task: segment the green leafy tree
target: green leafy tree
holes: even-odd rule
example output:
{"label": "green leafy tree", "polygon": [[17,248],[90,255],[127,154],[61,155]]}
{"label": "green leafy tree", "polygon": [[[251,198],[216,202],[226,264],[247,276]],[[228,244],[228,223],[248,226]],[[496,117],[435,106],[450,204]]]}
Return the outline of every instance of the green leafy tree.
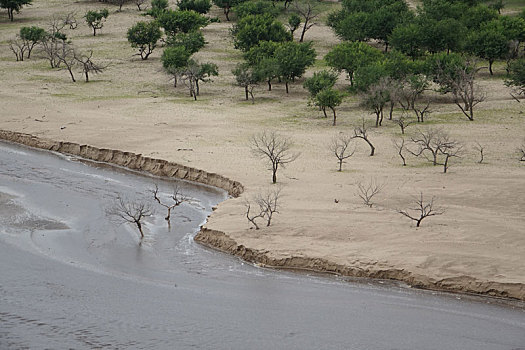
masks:
{"label": "green leafy tree", "polygon": [[202,15],[194,11],[181,11],[167,10],[161,13],[157,19],[161,27],[165,30],[166,34],[171,36],[175,35],[180,32],[185,33],[196,31],[205,26],[209,23],[208,19]]}
{"label": "green leafy tree", "polygon": [[186,11],[190,11],[191,10],[201,14],[207,14],[211,7],[211,1],[209,0],[179,0],[177,4],[180,10]]}
{"label": "green leafy tree", "polygon": [[261,60],[254,66],[254,73],[257,77],[258,81],[266,81],[268,87],[268,91],[272,91],[272,82],[275,78],[279,78],[280,70],[279,64],[276,58],[272,57],[268,57]]}
{"label": "green leafy tree", "polygon": [[516,93],[520,95],[525,95],[525,58],[521,58],[514,61],[509,64],[509,73],[507,78],[505,81],[506,85],[516,90]]}
{"label": "green leafy tree", "polygon": [[189,52],[192,54],[198,52],[206,43],[203,35],[201,31],[195,31],[187,33],[179,33],[174,36],[168,36],[166,43],[167,46],[181,46],[185,48]]}
{"label": "green leafy tree", "polygon": [[466,10],[463,13],[462,17],[462,21],[467,28],[471,30],[478,30],[483,24],[491,21],[498,18],[498,14],[496,10],[492,9],[485,5],[479,5],[475,6],[468,6]]}
{"label": "green leafy tree", "polygon": [[403,0],[390,0],[386,1],[376,0],[363,1],[343,1],[343,9],[330,15],[328,23],[332,26],[338,36],[347,41],[362,41],[370,39],[375,39],[385,43],[385,51],[388,51],[389,37],[394,29],[401,24],[406,23],[413,18],[413,14],[409,9],[407,3]]}
{"label": "green leafy tree", "polygon": [[7,10],[8,14],[8,18],[12,21],[14,20],[14,12],[19,13],[23,6],[30,5],[31,5],[32,1],[33,0],[0,0],[0,8],[4,8]]}
{"label": "green leafy tree", "polygon": [[410,57],[414,60],[420,57],[423,53],[422,46],[423,46],[421,28],[422,27],[415,23],[411,23],[396,27],[392,32],[389,38],[389,41],[394,48],[405,54]]}
{"label": "green leafy tree", "polygon": [[253,103],[254,103],[254,98],[253,91],[254,87],[258,84],[259,80],[259,76],[255,73],[253,67],[246,63],[239,63],[232,72],[235,77],[237,85],[243,87],[245,92],[245,99],[248,100],[250,95]]}
{"label": "green leafy tree", "polygon": [[333,116],[333,126],[335,126],[337,117],[336,112],[336,108],[342,103],[343,97],[342,93],[338,91],[331,88],[325,88],[317,93],[314,99],[315,105],[320,107],[323,111],[326,118],[326,109],[328,108],[332,110]]}
{"label": "green leafy tree", "polygon": [[258,64],[262,59],[270,58],[274,56],[275,51],[279,45],[279,42],[269,41],[260,41],[258,44],[252,47],[246,52],[245,51],[244,57],[249,64],[253,66]]}
{"label": "green leafy tree", "polygon": [[162,37],[162,33],[158,24],[156,21],[144,22],[142,21],[137,23],[127,31],[127,38],[130,43],[132,47],[139,49],[139,55],[141,56],[142,60],[146,60],[156,47],[158,40]]}
{"label": "green leafy tree", "polygon": [[212,0],[215,5],[220,8],[222,8],[227,21],[230,21],[229,15],[232,8],[241,3],[245,1],[246,0]]}
{"label": "green leafy tree", "polygon": [[301,77],[309,66],[314,65],[316,54],[315,50],[311,46],[311,42],[306,43],[286,42],[279,45],[275,52],[274,56],[279,66],[279,76],[284,80],[286,88],[286,93],[289,93],[289,82],[295,80],[295,78]]}
{"label": "green leafy tree", "polygon": [[45,40],[47,34],[45,30],[42,28],[34,26],[29,27],[22,27],[20,30],[20,37],[24,42],[27,48],[27,58],[29,59],[32,51],[35,46],[43,40]]}
{"label": "green leafy tree", "polygon": [[468,38],[467,48],[469,52],[483,59],[489,60],[489,71],[492,76],[493,74],[492,66],[495,60],[505,58],[509,50],[508,41],[501,26],[500,29],[490,28],[477,32],[472,32]]}
{"label": "green leafy tree", "polygon": [[168,10],[169,4],[168,0],[152,0],[151,3],[151,8],[146,14],[151,16],[155,18],[157,18],[163,13]]}
{"label": "green leafy tree", "polygon": [[443,53],[439,53],[428,57],[425,61],[423,67],[423,72],[436,84],[440,85],[442,93],[450,92],[451,88],[448,84],[449,81],[457,80],[457,73],[464,68],[466,63],[465,59],[462,55],[454,53],[449,54]]}
{"label": "green leafy tree", "polygon": [[335,46],[330,52],[326,54],[325,59],[329,66],[339,71],[344,70],[347,74],[352,87],[354,83],[354,73],[358,67],[362,67],[369,64],[380,61],[383,56],[380,50],[376,49],[365,43],[361,42],[345,42]]}
{"label": "green leafy tree", "polygon": [[261,15],[268,14],[275,18],[280,14],[280,10],[276,7],[269,1],[265,0],[258,0],[254,1],[248,1],[242,2],[236,5],[233,10],[238,19],[240,19],[249,15]]}
{"label": "green leafy tree", "polygon": [[97,10],[92,10],[88,11],[84,17],[88,26],[92,28],[93,30],[93,35],[96,36],[96,31],[102,28],[105,21],[109,15],[109,11],[106,9],[101,9],[103,10],[95,11]]}
{"label": "green leafy tree", "polygon": [[291,36],[282,23],[276,20],[270,15],[249,15],[239,20],[237,24],[232,27],[232,34],[234,37],[234,47],[245,52],[262,41],[267,41],[282,42],[291,40]]}
{"label": "green leafy tree", "polygon": [[293,38],[294,33],[299,27],[301,23],[301,18],[296,13],[292,13],[288,18],[288,24],[292,38]]}
{"label": "green leafy tree", "polygon": [[386,66],[384,61],[383,61],[359,67],[355,73],[355,81],[354,85],[353,90],[360,92],[366,92],[372,86],[376,84],[383,78],[389,77],[391,72],[388,70],[388,66]]}
{"label": "green leafy tree", "polygon": [[333,88],[339,75],[335,72],[327,70],[322,70],[314,73],[312,77],[305,79],[304,84],[303,82],[303,87],[308,90],[313,99],[321,90]]}
{"label": "green leafy tree", "polygon": [[465,33],[467,30],[463,24],[460,21],[453,18],[447,18],[442,20],[425,19],[420,21],[421,42],[424,48],[426,48],[430,53],[434,53],[442,51],[447,51],[448,54],[451,51],[459,51],[463,48]]}
{"label": "green leafy tree", "polygon": [[166,47],[161,57],[161,61],[163,66],[167,73],[173,76],[174,82],[174,87],[178,86],[177,85],[178,79],[184,67],[188,66],[188,62],[192,52],[187,51],[185,47],[181,46],[174,46],[172,47]]}

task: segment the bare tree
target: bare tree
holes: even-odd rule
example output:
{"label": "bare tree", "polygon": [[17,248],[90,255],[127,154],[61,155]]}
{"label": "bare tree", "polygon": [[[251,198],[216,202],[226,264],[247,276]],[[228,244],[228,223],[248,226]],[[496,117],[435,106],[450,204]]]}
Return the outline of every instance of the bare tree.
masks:
{"label": "bare tree", "polygon": [[255,214],[251,213],[252,207],[250,202],[246,200],[245,204],[246,212],[245,210],[245,215],[250,224],[251,222],[257,231],[260,228],[257,223],[256,219],[264,217],[264,213],[263,209],[259,207],[259,212]]}
{"label": "bare tree", "polygon": [[85,81],[89,83],[89,73],[96,74],[103,72],[106,68],[106,66],[104,66],[97,64],[92,61],[93,52],[94,51],[90,50],[89,54],[79,54],[75,55],[75,59],[81,64],[84,76],[85,76]]}
{"label": "bare tree", "polygon": [[74,47],[69,43],[65,41],[62,41],[61,49],[56,52],[56,59],[65,65],[70,75],[73,82],[76,82],[74,75],[72,70],[78,61],[76,59],[76,55]]}
{"label": "bare tree", "polygon": [[399,125],[402,134],[405,134],[405,130],[406,128],[414,123],[414,121],[408,119],[405,113],[402,115],[397,119],[395,121],[396,124]]}
{"label": "bare tree", "polygon": [[303,27],[300,38],[299,42],[303,42],[306,31],[317,24],[314,22],[320,14],[315,5],[312,1],[300,2],[296,0],[294,3],[294,7],[295,11],[303,18]]}
{"label": "bare tree", "polygon": [[379,82],[370,86],[367,91],[363,94],[360,105],[370,110],[376,115],[376,119],[375,126],[377,127],[381,126],[384,116],[384,108],[387,103],[390,99],[390,94],[391,78],[381,78]]}
{"label": "bare tree", "polygon": [[432,111],[429,109],[430,105],[430,101],[427,101],[426,105],[422,105],[418,106],[419,105],[415,104],[414,103],[413,110],[416,115],[418,123],[419,122],[424,122],[425,120],[425,116],[429,115]]}
{"label": "bare tree", "polygon": [[350,153],[346,153],[351,142],[352,142],[353,138],[352,136],[341,134],[337,135],[339,136],[334,136],[330,145],[329,146],[329,150],[335,155],[338,160],[339,166],[339,172],[343,171],[342,170],[342,166],[346,159],[352,157],[355,152],[355,147]]}
{"label": "bare tree", "polygon": [[358,190],[356,195],[363,200],[363,203],[371,208],[374,204],[372,201],[373,197],[379,193],[380,193],[384,186],[384,184],[378,183],[376,179],[372,179],[367,183],[363,184],[361,181],[357,183]]}
{"label": "bare tree", "polygon": [[14,40],[10,40],[9,42],[9,46],[11,50],[15,55],[16,57],[16,61],[23,61],[25,53],[28,49],[28,48],[25,42],[17,36]]}
{"label": "bare tree", "polygon": [[143,227],[145,218],[153,215],[153,211],[150,206],[148,202],[144,201],[134,201],[120,197],[119,197],[114,206],[106,210],[107,215],[113,217],[117,222],[122,223],[131,223],[135,225],[140,233],[141,239],[145,237],[144,236]]}
{"label": "bare tree", "polygon": [[412,137],[412,141],[417,145],[418,149],[414,152],[407,149],[410,153],[417,157],[424,155],[429,161],[430,159],[425,155],[428,151],[432,156],[431,160],[434,166],[438,165],[439,141],[443,132],[441,129],[433,128],[429,128],[424,131],[419,131],[416,136]]}
{"label": "bare tree", "polygon": [[368,145],[370,146],[371,150],[370,156],[373,156],[375,152],[375,148],[371,142],[370,143],[369,137],[368,128],[365,123],[364,118],[362,120],[362,124],[355,127],[354,128],[354,134],[353,138],[360,138],[367,142]]}
{"label": "bare tree", "polygon": [[[421,192],[419,197],[414,198],[416,206],[415,208],[411,208],[407,210],[397,210],[397,212],[416,222],[416,227],[420,227],[422,220],[426,218],[432,216],[441,215],[445,212],[442,209],[434,207],[434,198],[433,196],[429,203],[425,203],[423,197],[423,193]],[[412,215],[408,210],[416,212]]]}
{"label": "bare tree", "polygon": [[278,203],[281,193],[281,187],[272,190],[268,189],[265,193],[256,195],[255,201],[258,205],[267,221],[267,226],[271,226],[271,221],[274,213],[279,213],[278,209],[279,209]]}
{"label": "bare tree", "polygon": [[292,143],[290,139],[273,131],[264,131],[253,136],[251,142],[251,148],[254,155],[260,158],[268,160],[272,167],[272,182],[276,184],[277,180],[276,174],[280,166],[284,168],[288,164],[292,162],[298,158],[299,154],[291,152]]}
{"label": "bare tree", "polygon": [[164,202],[159,196],[159,191],[158,186],[159,185],[155,184],[155,188],[149,191],[153,194],[155,200],[162,206],[167,209],[167,215],[164,219],[169,222],[171,217],[171,211],[180,205],[185,202],[189,202],[190,198],[186,196],[178,185],[174,185],[173,192],[169,197],[170,203]]}
{"label": "bare tree", "polygon": [[477,141],[475,147],[474,145],[474,150],[475,150],[480,153],[480,161],[479,159],[478,163],[483,163],[484,159],[484,153],[485,147],[478,142]]}
{"label": "bare tree", "polygon": [[476,68],[474,60],[467,60],[465,66],[459,69],[453,74],[447,74],[442,72],[438,73],[439,79],[445,83],[453,94],[454,102],[468,119],[470,121],[474,121],[474,107],[486,99],[486,94],[475,82],[475,77],[478,71],[484,67]]}
{"label": "bare tree", "polygon": [[403,166],[406,166],[406,160],[403,154],[403,152],[406,148],[405,139],[403,138],[398,139],[400,140],[395,139],[394,138],[393,143],[398,152],[399,155],[403,162]]}
{"label": "bare tree", "polygon": [[445,174],[450,166],[449,160],[452,158],[461,157],[463,150],[463,145],[459,142],[450,138],[448,134],[442,134],[438,142],[438,149],[440,153],[444,156],[444,160],[440,163],[443,167],[443,171]]}
{"label": "bare tree", "polygon": [[68,26],[72,30],[76,29],[78,25],[76,18],[76,13],[74,12],[69,12],[63,19],[63,23]]}

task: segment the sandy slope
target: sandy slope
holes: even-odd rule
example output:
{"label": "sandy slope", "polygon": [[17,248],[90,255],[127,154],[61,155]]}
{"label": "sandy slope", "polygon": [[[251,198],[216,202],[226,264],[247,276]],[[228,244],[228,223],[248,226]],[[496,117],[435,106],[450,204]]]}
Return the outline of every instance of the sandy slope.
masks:
{"label": "sandy slope", "polygon": [[[221,204],[205,227],[226,233],[229,238],[215,243],[231,252],[251,258],[236,248],[239,244],[256,251],[256,261],[288,266],[301,265],[352,274],[405,279],[412,283],[429,287],[473,291],[525,299],[525,175],[525,167],[517,159],[515,150],[525,135],[523,107],[510,99],[501,81],[484,77],[482,84],[487,88],[489,101],[480,105],[475,122],[468,122],[447,98],[434,96],[435,106],[428,124],[441,126],[466,144],[467,153],[445,174],[420,159],[409,158],[407,167],[403,167],[391,144],[392,137],[400,137],[398,128],[391,123],[371,132],[378,154],[369,158],[366,144],[356,141],[357,151],[340,174],[335,160],[326,147],[335,133],[351,132],[354,124],[364,117],[371,122],[371,116],[356,106],[356,98],[348,98],[339,111],[339,126],[333,127],[315,110],[306,106],[307,97],[300,83],[293,85],[288,96],[278,83],[272,92],[257,89],[255,106],[243,101],[242,90],[232,85],[231,70],[240,54],[233,49],[227,33],[228,23],[213,24],[204,30],[209,45],[198,56],[219,63],[221,76],[203,87],[200,101],[192,102],[183,87],[174,90],[160,68],[159,50],[146,62],[139,61],[123,37],[126,29],[141,17],[130,7],[122,13],[112,13],[100,37],[93,38],[84,24],[69,36],[81,48],[92,47],[101,61],[110,64],[106,72],[89,83],[71,83],[66,71],[51,71],[43,60],[16,62],[6,48],[0,55],[0,106],[0,129],[22,132],[48,138],[134,152],[221,174],[242,183],[247,191],[240,197]],[[270,186],[270,175],[265,164],[252,156],[249,147],[250,135],[261,129],[274,129],[293,138],[299,159],[277,175],[283,194],[280,211],[271,227],[253,231],[244,217],[244,201]],[[69,3],[60,10],[56,2],[48,1],[23,10],[13,26],[2,17],[0,38],[3,42],[13,36],[19,26],[35,23],[30,18],[38,18],[42,26],[53,12],[100,6],[96,3]],[[396,213],[396,208],[410,208],[412,197],[422,191],[427,198],[435,196],[438,205],[444,208],[446,214],[427,219],[419,230],[408,220]],[[365,207],[356,195],[356,183],[369,181],[372,177],[385,185],[372,208]],[[320,26],[308,33],[321,55],[337,41],[326,27]],[[472,147],[477,140],[486,146],[486,163],[476,164],[477,156]],[[341,87],[347,83],[341,78]]]}

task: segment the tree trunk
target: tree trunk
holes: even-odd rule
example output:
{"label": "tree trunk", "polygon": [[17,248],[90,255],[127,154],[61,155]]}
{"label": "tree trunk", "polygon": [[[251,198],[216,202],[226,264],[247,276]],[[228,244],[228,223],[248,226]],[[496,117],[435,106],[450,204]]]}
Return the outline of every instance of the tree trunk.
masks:
{"label": "tree trunk", "polygon": [[389,119],[390,120],[392,120],[393,115],[393,111],[395,103],[392,100],[390,103]]}
{"label": "tree trunk", "polygon": [[333,126],[337,125],[336,124],[336,113],[335,108],[329,107],[332,109],[333,115]]}
{"label": "tree trunk", "polygon": [[288,81],[285,82],[286,91],[287,95],[289,92]]}
{"label": "tree trunk", "polygon": [[142,225],[141,225],[140,221],[135,221],[136,224],[140,233],[141,237],[141,239],[144,238],[144,234],[142,229]]}
{"label": "tree trunk", "polygon": [[339,170],[337,171],[342,172],[342,167],[343,159],[339,159]]}
{"label": "tree trunk", "polygon": [[374,156],[375,152],[375,148],[366,138],[365,140],[369,145],[371,149],[371,151],[370,156]]}
{"label": "tree trunk", "polygon": [[77,82],[76,81],[73,74],[71,67],[68,66],[67,68],[69,72],[73,82]]}
{"label": "tree trunk", "polygon": [[489,60],[489,70],[491,77],[493,74],[492,66],[494,61],[494,60]]}
{"label": "tree trunk", "polygon": [[303,42],[305,33],[307,29],[308,20],[306,20],[303,26],[302,32],[300,38],[299,42]]}
{"label": "tree trunk", "polygon": [[416,227],[420,227],[420,224],[423,218],[419,219],[418,218],[416,225]]}
{"label": "tree trunk", "polygon": [[85,73],[85,81],[88,82],[89,82],[89,80],[88,71],[83,72]]}
{"label": "tree trunk", "polygon": [[268,85],[268,91],[271,91],[272,89],[271,80],[270,79],[267,81]]}
{"label": "tree trunk", "polygon": [[249,99],[249,95],[248,86],[245,86],[245,99],[247,100]]}
{"label": "tree trunk", "polygon": [[225,7],[224,9],[224,13],[226,17],[226,20],[229,21],[230,21],[229,17],[229,13],[230,9],[229,7]]}
{"label": "tree trunk", "polygon": [[93,36],[96,36],[96,29],[97,28],[93,27]]}
{"label": "tree trunk", "polygon": [[195,83],[196,85],[196,95],[200,96],[200,89],[199,84],[197,79]]}
{"label": "tree trunk", "polygon": [[169,221],[170,220],[171,212],[171,207],[168,207],[167,210],[167,217],[166,215],[165,220]]}
{"label": "tree trunk", "polygon": [[376,116],[376,120],[375,127],[377,128],[379,126],[380,112],[378,111],[375,112]]}

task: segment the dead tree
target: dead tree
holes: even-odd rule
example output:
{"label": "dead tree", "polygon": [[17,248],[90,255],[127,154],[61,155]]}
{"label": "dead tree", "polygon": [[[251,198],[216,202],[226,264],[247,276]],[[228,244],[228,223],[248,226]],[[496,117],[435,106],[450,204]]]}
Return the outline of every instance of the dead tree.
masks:
{"label": "dead tree", "polygon": [[258,194],[255,199],[256,204],[257,203],[263,214],[263,216],[268,221],[266,226],[270,226],[273,214],[279,213],[278,199],[279,201],[281,191],[281,187],[277,188],[272,190],[268,189],[264,194]]}
{"label": "dead tree", "polygon": [[432,111],[429,109],[430,105],[430,101],[427,101],[426,105],[422,106],[424,105],[419,106],[415,104],[414,103],[413,109],[414,113],[415,113],[417,118],[417,122],[421,122],[421,123],[425,121],[425,116],[429,115]]}
{"label": "dead tree", "polygon": [[485,147],[478,142],[476,142],[476,145],[474,147],[475,150],[480,153],[480,160],[478,162],[479,164],[483,163],[484,159],[484,153]]}
{"label": "dead tree", "polygon": [[457,141],[452,139],[446,134],[442,134],[440,139],[438,141],[438,149],[440,154],[444,156],[443,162],[441,164],[443,167],[443,171],[445,174],[450,166],[449,159],[454,158],[461,157],[463,150],[463,145]]}
{"label": "dead tree", "polygon": [[403,154],[403,152],[406,148],[405,140],[404,138],[400,138],[399,140],[394,139],[393,142],[394,145],[397,150],[399,155],[403,162],[403,166],[406,166],[406,160]]}
{"label": "dead tree", "polygon": [[320,14],[313,3],[314,2],[308,1],[304,3],[296,0],[294,3],[294,7],[295,11],[302,17],[303,21],[303,26],[299,42],[303,42],[306,31],[317,24],[314,22]]}
{"label": "dead tree", "polygon": [[334,137],[328,149],[335,155],[338,160],[339,166],[339,172],[343,171],[342,170],[342,166],[346,159],[350,158],[355,152],[355,147],[350,153],[346,153],[350,144],[354,137],[347,135],[339,135]]}
{"label": "dead tree", "polygon": [[70,75],[73,82],[76,82],[73,72],[73,67],[77,64],[75,49],[70,43],[63,41],[60,49],[56,53],[56,58],[59,62],[64,64]]}
{"label": "dead tree", "polygon": [[69,12],[63,19],[63,23],[67,26],[69,26],[69,29],[73,30],[77,28],[78,24],[76,18],[76,13],[74,12]]}
{"label": "dead tree", "polygon": [[[397,210],[397,212],[416,222],[416,227],[420,227],[422,220],[426,218],[432,216],[441,215],[445,212],[442,209],[434,207],[434,197],[432,197],[431,201],[425,204],[423,197],[423,193],[421,192],[419,197],[414,198],[416,206],[417,207],[406,210]],[[415,214],[411,214],[408,210],[415,212]]]}
{"label": "dead tree", "polygon": [[405,130],[406,128],[414,123],[414,121],[408,120],[408,119],[405,114],[403,114],[397,119],[395,121],[396,124],[399,125],[402,134],[405,134]]}
{"label": "dead tree", "polygon": [[180,205],[185,202],[189,202],[190,198],[186,196],[178,185],[174,185],[173,192],[169,197],[170,203],[163,202],[159,196],[159,191],[158,186],[159,185],[155,184],[155,188],[151,190],[155,200],[162,206],[167,209],[167,215],[164,219],[169,222],[171,217],[171,211]]}
{"label": "dead tree", "polygon": [[356,194],[358,197],[362,199],[364,204],[371,208],[374,204],[372,201],[373,197],[379,193],[380,193],[384,186],[383,184],[379,183],[374,179],[370,179],[369,183],[364,184],[360,182],[357,183],[358,190]]}
{"label": "dead tree", "polygon": [[122,223],[129,223],[134,224],[137,228],[140,234],[141,239],[145,238],[144,237],[143,227],[145,218],[153,215],[154,213],[150,206],[148,202],[144,201],[134,201],[120,197],[119,197],[114,206],[110,208],[106,211],[107,215],[114,218],[117,222]]}
{"label": "dead tree", "polygon": [[480,89],[480,87],[475,82],[476,73],[483,68],[475,68],[475,61],[467,61],[464,67],[457,70],[454,74],[438,73],[439,78],[450,90],[453,96],[454,102],[460,109],[470,122],[474,120],[474,107],[486,99],[486,93]]}
{"label": "dead tree", "polygon": [[256,219],[265,217],[264,216],[264,212],[263,210],[260,206],[259,208],[259,212],[255,214],[251,213],[251,209],[252,209],[250,201],[246,201],[245,204],[246,212],[245,210],[245,215],[248,221],[254,226],[257,231],[260,227],[258,225],[256,221]]}
{"label": "dead tree", "polygon": [[94,51],[90,50],[89,54],[76,54],[75,59],[81,64],[84,76],[85,76],[85,81],[89,83],[89,73],[96,74],[103,72],[108,67],[97,64],[92,61],[93,52]]}
{"label": "dead tree", "polygon": [[367,142],[371,149],[370,156],[374,156],[375,150],[375,148],[371,142],[370,143],[369,137],[368,128],[365,123],[364,118],[362,120],[362,125],[357,125],[359,126],[354,127],[354,134],[351,138],[360,138]]}
{"label": "dead tree", "polygon": [[299,154],[291,152],[292,143],[290,139],[273,131],[264,131],[253,136],[251,142],[251,149],[254,155],[260,158],[268,160],[272,168],[272,182],[276,184],[277,180],[276,174],[279,167],[284,167],[298,158]]}
{"label": "dead tree", "polygon": [[[439,143],[440,136],[443,131],[440,129],[430,128],[425,131],[419,131],[416,136],[411,138],[412,142],[416,144],[418,148],[415,152],[407,149],[411,154],[417,157],[421,156],[421,155],[425,156],[427,160],[431,160],[434,166],[438,165]],[[433,156],[431,159],[427,157],[425,153],[429,153]]]}
{"label": "dead tree", "polygon": [[25,42],[17,36],[14,40],[10,40],[9,42],[9,46],[11,50],[15,55],[16,57],[16,61],[23,61],[25,53],[28,49],[28,48]]}

